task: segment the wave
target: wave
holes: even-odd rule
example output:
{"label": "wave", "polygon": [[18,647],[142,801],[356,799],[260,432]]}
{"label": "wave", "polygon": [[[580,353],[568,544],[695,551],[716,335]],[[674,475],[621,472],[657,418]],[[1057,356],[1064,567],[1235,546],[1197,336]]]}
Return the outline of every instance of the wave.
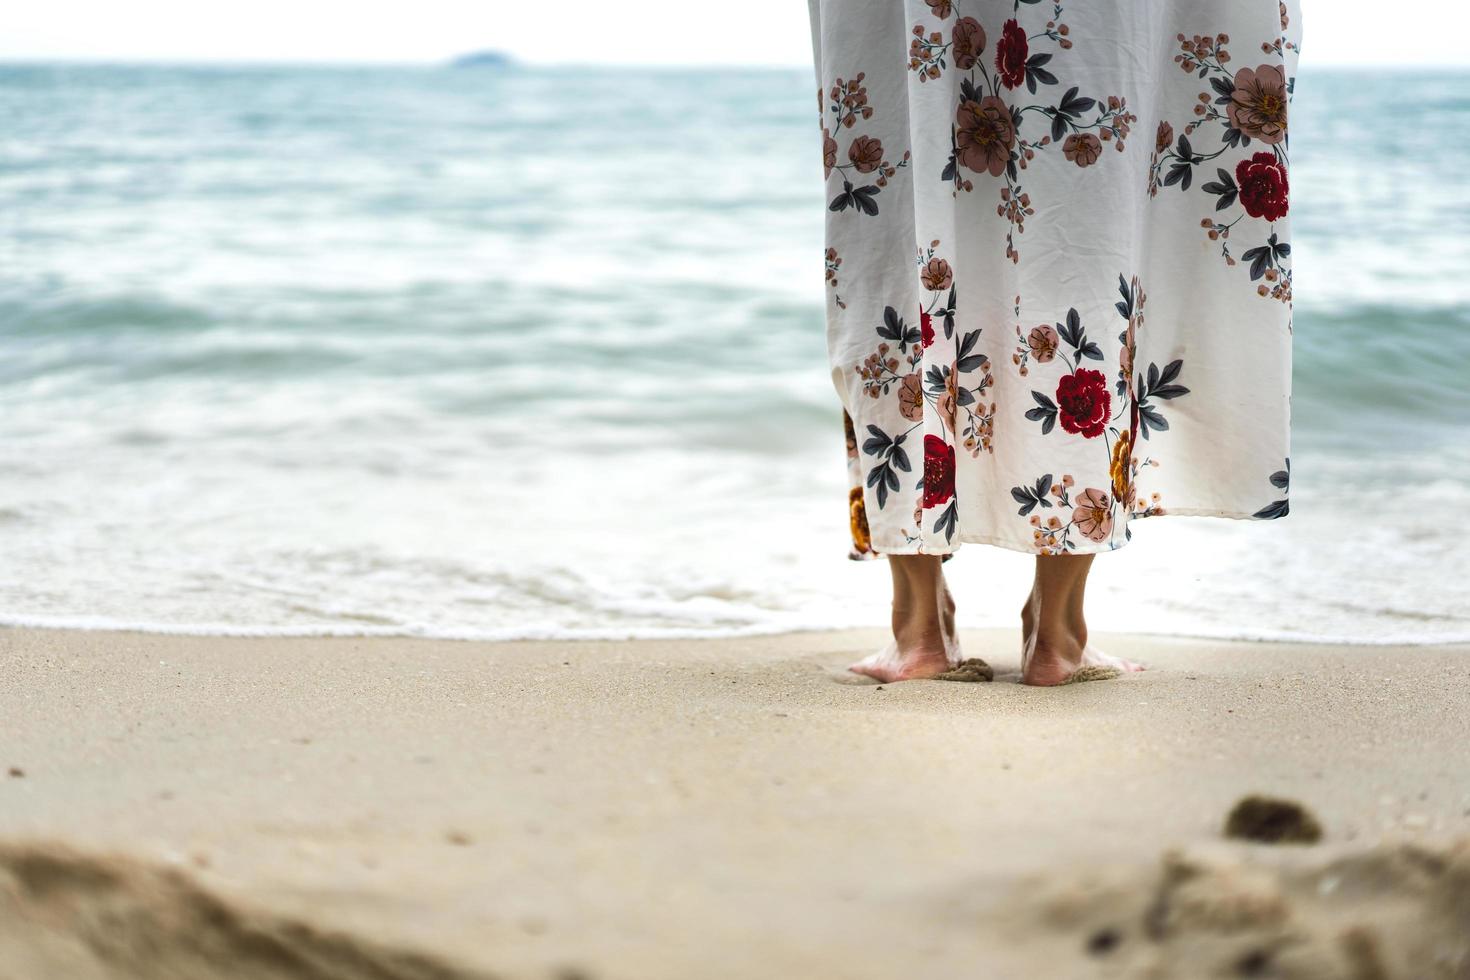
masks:
{"label": "wave", "polygon": [[185,335],[217,325],[216,315],[205,305],[178,301],[148,292],[93,296],[51,283],[40,289],[21,290],[13,288],[0,295],[0,323],[4,324],[4,335],[17,337],[89,334],[139,331],[167,336]]}
{"label": "wave", "polygon": [[1343,424],[1343,413],[1366,416],[1371,428],[1382,428],[1386,421],[1410,423],[1402,429],[1408,436],[1427,426],[1470,424],[1470,388],[1464,381],[1465,364],[1470,364],[1470,306],[1456,304],[1406,308],[1398,305],[1361,305],[1335,309],[1321,309],[1298,314],[1294,356],[1294,420],[1308,427],[1330,431],[1352,428]]}

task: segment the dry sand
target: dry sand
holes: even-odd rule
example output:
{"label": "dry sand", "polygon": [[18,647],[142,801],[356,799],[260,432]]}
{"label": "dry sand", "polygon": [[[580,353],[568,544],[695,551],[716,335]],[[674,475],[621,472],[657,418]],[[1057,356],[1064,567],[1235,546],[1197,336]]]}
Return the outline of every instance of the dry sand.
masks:
{"label": "dry sand", "polygon": [[[1351,980],[1470,978],[1470,843],[1470,777],[1470,649],[1340,648],[1104,637],[1104,648],[1150,663],[1149,673],[1046,691],[1017,686],[1013,633],[966,633],[966,650],[996,666],[995,683],[842,684],[838,667],[879,644],[878,633],[833,633],[722,641],[491,644],[363,639],[234,639],[8,629],[0,638],[0,980],[531,978],[605,980],[776,978],[1312,977]],[[1233,803],[1256,791],[1305,802],[1326,830],[1322,844],[1274,847],[1225,842],[1220,831]]]}

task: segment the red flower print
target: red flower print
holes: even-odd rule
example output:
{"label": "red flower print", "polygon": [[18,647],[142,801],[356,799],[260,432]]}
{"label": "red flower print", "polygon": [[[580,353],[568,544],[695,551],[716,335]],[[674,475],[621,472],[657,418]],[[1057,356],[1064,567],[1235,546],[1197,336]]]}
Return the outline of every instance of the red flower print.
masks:
{"label": "red flower print", "polygon": [[921,333],[921,338],[922,348],[926,349],[931,346],[935,339],[935,334],[931,314],[922,310],[920,311]]}
{"label": "red flower print", "polygon": [[1056,393],[1056,401],[1059,411],[1059,419],[1064,430],[1071,433],[1080,434],[1086,438],[1095,438],[1103,433],[1111,412],[1111,398],[1105,376],[1102,372],[1089,369],[1081,369],[1060,379]]}
{"label": "red flower print", "polygon": [[1004,24],[1001,38],[997,44],[995,64],[1001,81],[1007,88],[1014,89],[1025,81],[1025,68],[1028,55],[1028,43],[1026,34],[1015,19],[1010,19]]}
{"label": "red flower print", "polygon": [[956,459],[955,450],[940,437],[926,434],[924,466],[922,507],[930,508],[946,502],[954,496]]}
{"label": "red flower print", "polygon": [[1236,175],[1240,201],[1250,216],[1275,221],[1284,217],[1289,211],[1288,193],[1289,189],[1286,167],[1273,152],[1261,152],[1237,164]]}

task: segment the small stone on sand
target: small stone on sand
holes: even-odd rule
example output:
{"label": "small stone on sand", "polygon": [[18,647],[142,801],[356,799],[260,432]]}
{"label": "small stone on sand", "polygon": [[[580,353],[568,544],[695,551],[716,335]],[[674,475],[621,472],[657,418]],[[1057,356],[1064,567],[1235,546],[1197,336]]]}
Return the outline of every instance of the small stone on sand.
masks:
{"label": "small stone on sand", "polygon": [[1104,928],[1092,934],[1089,938],[1087,945],[1088,952],[1094,955],[1103,955],[1110,952],[1118,946],[1121,941],[1121,936],[1116,929]]}
{"label": "small stone on sand", "polygon": [[1236,971],[1238,975],[1245,977],[1257,977],[1266,975],[1271,966],[1271,955],[1269,951],[1257,949],[1247,953],[1236,963]]}
{"label": "small stone on sand", "polygon": [[1227,837],[1266,843],[1295,843],[1308,844],[1320,841],[1323,833],[1321,825],[1315,816],[1302,805],[1294,801],[1252,795],[1241,799],[1232,809],[1226,820],[1224,832]]}
{"label": "small stone on sand", "polygon": [[8,776],[11,778],[24,778],[25,774],[24,770],[19,767],[12,766],[8,770]]}
{"label": "small stone on sand", "polygon": [[468,846],[472,843],[472,839],[465,833],[457,830],[453,830],[446,833],[445,837],[446,841],[452,845],[459,846]]}
{"label": "small stone on sand", "polygon": [[994,673],[992,668],[983,660],[975,658],[965,660],[948,671],[937,675],[936,680],[968,683],[989,682],[993,680]]}

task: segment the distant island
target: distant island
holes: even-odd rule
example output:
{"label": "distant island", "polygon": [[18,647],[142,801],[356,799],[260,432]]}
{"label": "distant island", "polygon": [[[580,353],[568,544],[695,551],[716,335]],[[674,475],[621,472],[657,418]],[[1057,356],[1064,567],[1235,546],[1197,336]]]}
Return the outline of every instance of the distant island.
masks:
{"label": "distant island", "polygon": [[513,65],[513,59],[506,53],[495,51],[478,51],[455,57],[451,63],[452,67],[461,68],[507,68]]}

